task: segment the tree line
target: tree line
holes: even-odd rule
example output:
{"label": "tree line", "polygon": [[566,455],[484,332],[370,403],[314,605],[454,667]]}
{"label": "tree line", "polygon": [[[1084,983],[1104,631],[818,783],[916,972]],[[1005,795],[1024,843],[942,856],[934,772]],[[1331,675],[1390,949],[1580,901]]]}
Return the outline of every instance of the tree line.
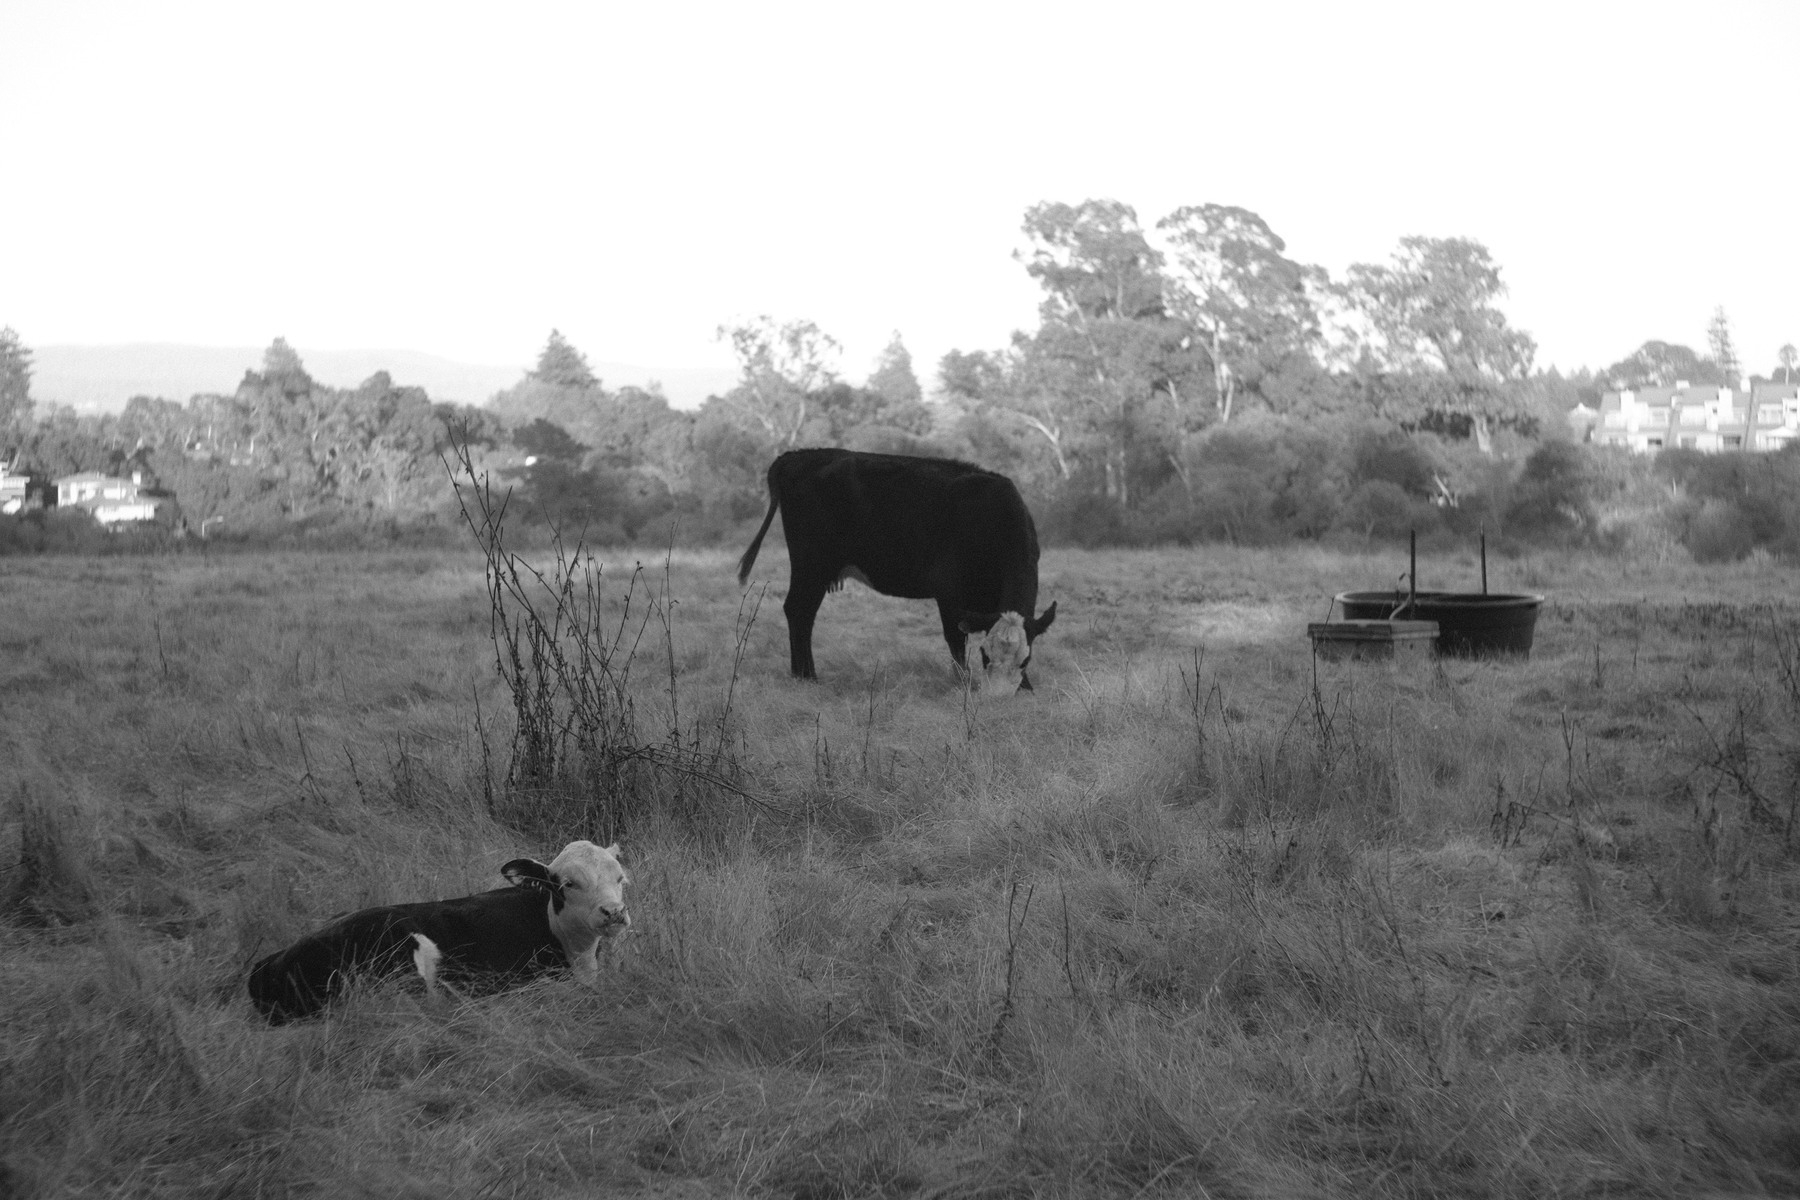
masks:
{"label": "tree line", "polygon": [[[1650,464],[1617,466],[1569,443],[1568,408],[1609,388],[1738,381],[1739,365],[1722,310],[1708,327],[1709,354],[1653,340],[1601,372],[1538,370],[1535,341],[1501,312],[1502,272],[1481,243],[1467,238],[1403,237],[1386,262],[1353,264],[1341,279],[1289,256],[1284,240],[1254,211],[1214,204],[1178,208],[1148,228],[1119,200],[1037,204],[1024,215],[1019,263],[1043,291],[1037,324],[999,347],[951,350],[937,363],[928,396],[897,333],[859,386],[841,377],[839,343],[812,321],[755,317],[717,330],[740,364],[739,383],[691,412],[672,408],[657,387],[608,389],[579,350],[553,329],[533,369],[482,407],[442,404],[380,372],[351,390],[322,386],[279,337],[231,395],[132,399],[118,415],[33,410],[28,352],[9,329],[0,338],[0,449],[20,468],[47,478],[83,470],[147,469],[178,496],[188,529],[257,541],[343,530],[451,528],[457,510],[445,462],[452,438],[463,439],[523,522],[585,532],[592,542],[735,539],[766,502],[762,476],[772,456],[790,447],[820,445],[965,458],[1015,477],[1038,512],[1047,540],[1086,544],[1378,537],[1486,532],[1528,540],[1605,540],[1606,510],[1624,480],[1649,480]],[[1794,371],[1794,347],[1782,347],[1779,372]]]}

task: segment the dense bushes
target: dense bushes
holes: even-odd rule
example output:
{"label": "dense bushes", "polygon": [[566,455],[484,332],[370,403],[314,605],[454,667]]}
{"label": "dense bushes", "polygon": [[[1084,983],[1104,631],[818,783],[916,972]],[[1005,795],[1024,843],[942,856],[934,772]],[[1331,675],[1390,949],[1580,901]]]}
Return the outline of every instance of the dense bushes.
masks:
{"label": "dense bushes", "polygon": [[1729,561],[1744,557],[1756,550],[1789,556],[1800,555],[1800,445],[1791,445],[1777,453],[1708,454],[1678,449],[1664,451],[1654,461],[1655,476],[1666,483],[1673,503],[1671,517],[1678,538],[1698,561]]}
{"label": "dense bushes", "polygon": [[[1674,449],[1653,457],[1557,442],[1542,443],[1521,459],[1470,455],[1460,447],[1374,425],[1307,429],[1276,421],[1246,422],[1193,439],[1177,473],[1131,505],[1122,504],[1093,479],[1020,481],[1046,544],[1084,547],[1222,543],[1255,547],[1308,540],[1355,547],[1417,533],[1423,542],[1468,541],[1481,533],[1500,549],[1554,546],[1633,554],[1688,553],[1701,562],[1733,561],[1757,552],[1800,558],[1800,452],[1708,454]],[[730,426],[702,426],[692,444],[693,476],[679,491],[649,469],[613,467],[578,445],[568,452],[541,428],[521,439],[543,453],[528,465],[498,470],[523,540],[534,542],[554,527],[591,544],[735,545],[761,516],[767,499],[763,476],[771,452]],[[209,546],[341,548],[458,542],[464,532],[454,519],[431,512],[381,520],[345,508],[321,507],[304,515],[251,507],[210,528],[208,538],[104,529],[83,512],[40,510],[0,518],[0,554],[113,553]],[[908,436],[861,441],[891,451],[981,458],[977,451]]]}
{"label": "dense bushes", "polygon": [[89,513],[81,509],[60,510],[52,508],[29,510],[16,515],[0,516],[0,555],[51,553],[74,553],[101,554],[136,547],[142,539],[116,537],[95,521]]}
{"label": "dense bushes", "polygon": [[[451,409],[378,373],[353,390],[318,385],[280,340],[232,396],[197,396],[187,405],[136,397],[121,415],[87,419],[59,409],[33,425],[10,465],[47,479],[82,470],[145,471],[178,496],[189,529],[209,544],[340,546],[436,541],[462,531],[444,455],[465,446],[475,471],[505,492],[518,537],[528,543],[557,531],[595,545],[737,543],[765,510],[767,465],[783,446],[822,446],[962,459],[1008,474],[1024,491],[1047,545],[1278,544],[1299,540],[1359,546],[1416,533],[1427,543],[1486,535],[1502,549],[1552,545],[1724,561],[1758,552],[1800,556],[1800,447],[1774,454],[1665,451],[1658,457],[1526,437],[1519,422],[1494,428],[1485,446],[1364,411],[1357,417],[1321,404],[1252,408],[1202,428],[1157,409],[1122,407],[1104,425],[1073,425],[957,396],[928,405],[901,379],[886,391],[831,382],[804,391],[747,383],[691,412],[674,410],[656,390],[606,390],[568,345],[554,334],[538,369],[485,409]],[[180,543],[177,536],[103,531],[84,516],[40,512],[0,520],[0,553],[104,552]]]}
{"label": "dense bushes", "polygon": [[1303,426],[1274,420],[1252,420],[1208,431],[1188,445],[1181,474],[1129,508],[1106,496],[1091,481],[1079,479],[1032,497],[1045,543],[1084,546],[1214,542],[1260,546],[1308,539],[1359,545],[1416,533],[1424,540],[1486,536],[1499,547],[1583,547],[1614,552],[1663,552],[1679,544],[1700,561],[1732,561],[1757,551],[1800,556],[1800,452],[1712,454],[1672,449],[1655,458],[1555,441],[1540,443],[1521,456],[1479,455],[1468,446],[1375,423]]}
{"label": "dense bushes", "polygon": [[204,540],[192,531],[150,523],[133,523],[104,527],[83,510],[50,508],[0,516],[0,555],[71,554],[96,555],[228,552],[285,549],[345,551],[393,548],[450,548],[465,545],[467,534],[446,521],[433,517],[411,520],[369,520],[350,514],[326,510],[298,520],[276,520],[213,525]]}
{"label": "dense bushes", "polygon": [[1186,447],[1180,472],[1129,510],[1080,479],[1037,500],[1045,541],[1077,545],[1221,542],[1250,546],[1319,539],[1360,543],[1404,536],[1413,530],[1426,537],[1464,528],[1461,512],[1473,514],[1466,527],[1473,531],[1489,514],[1494,502],[1480,493],[1458,494],[1442,481],[1472,474],[1430,438],[1416,440],[1390,424],[1375,422],[1291,422],[1270,418],[1254,418],[1202,432]]}
{"label": "dense bushes", "polygon": [[1505,511],[1504,529],[1512,536],[1532,541],[1565,543],[1583,540],[1591,535],[1595,525],[1591,475],[1584,452],[1570,443],[1552,442],[1543,444],[1526,459]]}

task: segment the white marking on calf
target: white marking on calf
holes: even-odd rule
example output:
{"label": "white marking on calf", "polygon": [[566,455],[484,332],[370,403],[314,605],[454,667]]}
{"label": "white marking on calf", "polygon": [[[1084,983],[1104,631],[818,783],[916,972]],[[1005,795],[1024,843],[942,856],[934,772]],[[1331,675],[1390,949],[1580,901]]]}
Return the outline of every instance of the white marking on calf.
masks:
{"label": "white marking on calf", "polygon": [[442,952],[435,942],[423,934],[414,932],[412,936],[416,944],[413,956],[414,965],[423,980],[428,994],[433,996],[437,995],[439,986],[438,967],[442,960]]}

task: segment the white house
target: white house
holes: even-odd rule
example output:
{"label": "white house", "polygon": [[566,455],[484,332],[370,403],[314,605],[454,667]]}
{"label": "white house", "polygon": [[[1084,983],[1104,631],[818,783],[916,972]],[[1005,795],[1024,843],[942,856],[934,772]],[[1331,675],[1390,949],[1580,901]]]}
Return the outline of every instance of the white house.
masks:
{"label": "white house", "polygon": [[29,476],[13,473],[14,465],[0,459],[0,515],[16,514],[32,504],[32,499],[28,494]]}
{"label": "white house", "polygon": [[158,520],[160,516],[173,516],[175,497],[159,490],[142,470],[134,470],[129,479],[111,476],[98,472],[85,472],[60,478],[56,482],[58,507],[86,509],[100,524],[109,526],[129,522]]}

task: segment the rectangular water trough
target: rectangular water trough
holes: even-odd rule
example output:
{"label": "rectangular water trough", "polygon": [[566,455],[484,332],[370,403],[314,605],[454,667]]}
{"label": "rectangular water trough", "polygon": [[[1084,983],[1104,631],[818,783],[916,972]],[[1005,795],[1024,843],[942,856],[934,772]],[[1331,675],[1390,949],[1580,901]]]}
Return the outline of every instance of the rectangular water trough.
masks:
{"label": "rectangular water trough", "polygon": [[1308,623],[1307,632],[1318,658],[1334,661],[1384,661],[1401,667],[1430,662],[1440,628],[1435,621],[1407,620],[1349,619],[1331,622]]}

